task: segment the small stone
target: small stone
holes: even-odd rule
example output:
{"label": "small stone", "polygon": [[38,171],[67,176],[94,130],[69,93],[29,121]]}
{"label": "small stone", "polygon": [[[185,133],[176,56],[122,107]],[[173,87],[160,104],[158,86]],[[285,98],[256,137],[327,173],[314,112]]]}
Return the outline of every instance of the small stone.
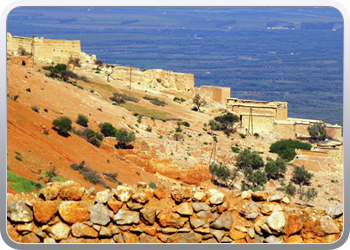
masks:
{"label": "small stone", "polygon": [[192,198],[193,194],[191,188],[183,186],[176,190],[173,190],[171,193],[172,198],[177,202],[183,202],[191,198]]}
{"label": "small stone", "polygon": [[282,201],[283,196],[282,198],[281,196],[276,194],[277,195],[270,196],[268,197],[268,201],[271,202],[278,202]]}
{"label": "small stone", "polygon": [[141,219],[145,224],[152,225],[154,224],[156,216],[156,210],[154,209],[144,208],[140,210],[140,215]]}
{"label": "small stone", "polygon": [[98,237],[98,232],[93,228],[88,226],[83,223],[82,223],[79,222],[72,225],[72,235],[75,237],[90,237],[94,238]]}
{"label": "small stone", "polygon": [[142,209],[144,207],[142,204],[135,202],[131,202],[130,200],[127,204],[127,207],[131,210],[133,211]]}
{"label": "small stone", "polygon": [[193,209],[190,203],[186,202],[182,203],[178,206],[177,206],[176,210],[180,215],[187,216],[191,216],[193,213]]}
{"label": "small stone", "polygon": [[271,215],[274,210],[275,206],[275,204],[273,203],[264,203],[262,207],[261,208],[261,213],[265,214],[266,215]]}
{"label": "small stone", "polygon": [[265,242],[268,243],[284,243],[283,239],[280,235],[280,237],[273,236],[275,235],[272,235],[268,236],[266,239],[265,237]]}
{"label": "small stone", "polygon": [[208,205],[204,202],[193,202],[192,205],[193,209],[196,213],[200,211],[208,211],[210,209],[209,205]]}
{"label": "small stone", "polygon": [[291,202],[291,201],[289,197],[283,197],[282,202],[286,204],[292,203]]}
{"label": "small stone", "polygon": [[107,204],[109,208],[113,210],[113,213],[117,213],[122,206],[123,204],[123,202],[117,201],[115,201],[109,200]]}
{"label": "small stone", "polygon": [[251,199],[252,195],[252,192],[250,191],[243,191],[241,195],[241,198],[244,199],[249,199],[247,200]]}
{"label": "small stone", "polygon": [[80,201],[65,201],[60,205],[59,210],[58,209],[60,215],[64,221],[70,224],[74,224],[74,223],[86,221],[90,219],[90,215],[88,210],[84,207]]}
{"label": "small stone", "polygon": [[132,194],[132,190],[128,187],[119,185],[118,186],[114,194],[117,196],[118,200],[124,202],[128,202],[131,198]]}
{"label": "small stone", "polygon": [[214,205],[218,205],[222,203],[223,203],[224,195],[223,193],[219,192],[218,192],[214,194],[209,198],[210,203]]}
{"label": "small stone", "polygon": [[99,236],[104,237],[111,237],[112,235],[110,231],[109,232],[108,228],[104,227],[101,227],[100,231],[99,229]]}
{"label": "small stone", "polygon": [[269,227],[274,230],[278,232],[281,232],[284,227],[286,223],[286,220],[284,216],[283,212],[275,211],[268,217],[266,221]]}
{"label": "small stone", "polygon": [[50,237],[53,237],[56,241],[59,240],[67,239],[69,235],[71,228],[67,225],[61,222],[58,223],[47,229],[47,233],[48,232]]}
{"label": "small stone", "polygon": [[217,229],[223,229],[230,230],[233,222],[232,218],[229,212],[225,211],[219,217],[219,218],[214,221],[210,226],[211,227]]}
{"label": "small stone", "polygon": [[229,237],[225,236],[221,239],[221,243],[231,243],[234,241]]}
{"label": "small stone", "polygon": [[43,242],[46,243],[56,243],[55,239],[51,238],[45,238]]}
{"label": "small stone", "polygon": [[301,236],[299,235],[293,235],[288,238],[287,243],[303,243],[303,240]]}
{"label": "small stone", "polygon": [[177,233],[178,229],[170,227],[165,227],[167,228],[163,228],[161,229],[162,233],[167,234],[173,234]]}
{"label": "small stone", "polygon": [[207,196],[205,192],[195,192],[193,196],[193,200],[199,202],[201,202],[206,200],[206,196]]}
{"label": "small stone", "polygon": [[132,199],[139,203],[143,204],[147,203],[149,199],[147,195],[143,192],[137,192],[132,195]]}
{"label": "small stone", "polygon": [[18,224],[16,227],[16,231],[21,232],[19,233],[26,234],[32,232],[34,227],[34,223],[30,222],[32,223]]}
{"label": "small stone", "polygon": [[34,209],[34,216],[36,221],[40,223],[44,224],[51,220],[55,215],[58,210],[58,207],[56,202],[52,201],[42,201],[44,202],[39,202],[35,204]]}
{"label": "small stone", "polygon": [[253,239],[254,237],[255,239],[256,234],[254,229],[252,228],[251,227],[248,231],[249,237]]}
{"label": "small stone", "polygon": [[137,188],[147,188],[148,184],[145,182],[141,182],[141,181],[137,183]]}
{"label": "small stone", "polygon": [[242,232],[246,233],[247,231],[247,229],[245,227],[241,226],[234,226],[235,229]]}
{"label": "small stone", "polygon": [[52,200],[56,199],[60,192],[61,184],[62,183],[55,183],[57,182],[53,183],[44,188],[39,191],[39,195],[44,197],[45,200]]}
{"label": "small stone", "polygon": [[97,192],[95,198],[95,202],[103,204],[108,202],[109,200],[112,196],[112,194],[110,190],[108,189],[105,190],[100,192]]}
{"label": "small stone", "polygon": [[14,222],[29,222],[33,220],[33,213],[31,209],[22,201],[12,201],[8,206],[7,211],[9,215],[10,220]]}
{"label": "small stone", "polygon": [[41,241],[35,233],[30,233],[28,234],[23,236],[22,239],[22,243],[40,243]]}
{"label": "small stone", "polygon": [[191,218],[190,219],[190,224],[192,228],[198,228],[202,226],[206,223],[206,220],[205,219]]}
{"label": "small stone", "polygon": [[336,234],[340,232],[339,229],[335,223],[330,217],[326,216],[322,216],[320,219],[320,226],[322,231],[327,234]]}
{"label": "small stone", "polygon": [[235,231],[233,232],[229,235],[231,239],[235,240],[244,239],[246,235],[246,233],[239,231]]}
{"label": "small stone", "polygon": [[330,216],[334,219],[340,217],[343,213],[343,204],[338,204],[335,208],[331,210]]}
{"label": "small stone", "polygon": [[220,242],[225,233],[223,230],[215,230],[211,231],[211,234],[215,237],[218,242]]}
{"label": "small stone", "polygon": [[266,201],[268,197],[268,193],[265,191],[257,191],[252,193],[253,200],[260,201]]}
{"label": "small stone", "polygon": [[75,201],[81,200],[81,198],[83,195],[85,191],[85,188],[81,185],[78,183],[72,181],[68,181],[64,183],[61,186],[60,195],[59,193],[60,198],[64,200]]}
{"label": "small stone", "polygon": [[253,241],[253,243],[264,243],[264,239],[265,241],[264,237],[260,236],[256,236]]}

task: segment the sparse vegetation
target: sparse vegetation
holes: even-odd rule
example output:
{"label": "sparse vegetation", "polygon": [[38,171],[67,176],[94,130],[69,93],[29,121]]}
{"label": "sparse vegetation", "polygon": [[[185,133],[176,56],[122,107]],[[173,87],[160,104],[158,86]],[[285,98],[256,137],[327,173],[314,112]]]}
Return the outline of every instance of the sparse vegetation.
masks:
{"label": "sparse vegetation", "polygon": [[310,181],[313,176],[308,170],[306,170],[304,166],[295,166],[293,170],[293,180],[295,183],[301,185],[299,186],[305,185],[309,185],[310,183]]}
{"label": "sparse vegetation", "polygon": [[84,128],[86,129],[79,130],[75,132],[77,135],[83,138],[90,143],[99,148],[103,141],[103,134],[101,133],[96,132],[89,128]]}
{"label": "sparse vegetation", "polygon": [[187,101],[183,98],[174,97],[173,100],[174,102],[181,103]]}
{"label": "sparse vegetation", "polygon": [[121,149],[134,148],[131,146],[127,144],[129,144],[134,141],[136,140],[135,133],[133,132],[128,132],[128,131],[124,129],[121,129],[116,131],[115,136],[118,142],[118,143],[116,146],[116,148]]}
{"label": "sparse vegetation", "polygon": [[39,108],[36,106],[31,106],[31,109],[36,112],[39,113]]}
{"label": "sparse vegetation", "polygon": [[269,179],[276,179],[286,172],[287,169],[286,164],[281,158],[277,158],[275,162],[271,159],[268,160],[265,166],[265,171]]}
{"label": "sparse vegetation", "polygon": [[116,128],[110,123],[106,122],[101,125],[101,133],[106,137],[115,137],[117,129],[116,131]]}
{"label": "sparse vegetation", "polygon": [[18,193],[22,193],[31,192],[35,189],[39,190],[38,191],[45,187],[45,185],[44,185],[38,181],[35,181],[35,182],[26,178],[21,177],[14,173],[7,171],[7,181],[12,183],[9,184],[9,188],[16,191]]}
{"label": "sparse vegetation", "polygon": [[16,151],[15,154],[16,154],[15,159],[19,161],[22,161],[22,157],[21,153]]}
{"label": "sparse vegetation", "polygon": [[145,96],[143,98],[150,101],[151,103],[157,106],[163,106],[168,105],[163,101],[162,101],[155,97]]}
{"label": "sparse vegetation", "polygon": [[205,102],[206,101],[202,100],[199,94],[196,94],[194,98],[193,97],[193,102],[195,105],[195,109],[197,110],[191,109],[195,111],[200,111],[200,107],[204,106]]}
{"label": "sparse vegetation", "polygon": [[124,103],[127,101],[131,101],[137,103],[139,102],[139,99],[135,98],[136,97],[129,96],[125,94],[117,93],[113,93],[113,96],[109,98],[111,100],[119,104]]}
{"label": "sparse vegetation", "polygon": [[97,185],[95,184],[99,184],[106,188],[110,188],[103,180],[100,175],[96,171],[92,169],[88,166],[85,166],[85,161],[83,161],[79,164],[74,163],[69,166],[74,170],[79,171],[80,175],[81,173],[85,179],[91,183]]}
{"label": "sparse vegetation", "polygon": [[255,170],[263,167],[264,165],[263,159],[261,157],[258,153],[259,152],[252,152],[248,149],[244,149],[244,151],[241,151],[236,157],[236,162],[238,167],[243,170],[248,167],[250,167]]}

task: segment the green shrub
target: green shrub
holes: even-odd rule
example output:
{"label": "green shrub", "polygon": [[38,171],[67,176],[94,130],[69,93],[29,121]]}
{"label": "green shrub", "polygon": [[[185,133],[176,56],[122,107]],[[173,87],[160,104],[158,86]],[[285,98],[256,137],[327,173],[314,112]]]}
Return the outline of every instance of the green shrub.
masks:
{"label": "green shrub", "polygon": [[86,129],[76,131],[76,134],[81,137],[83,138],[90,143],[99,148],[103,141],[103,134],[101,133],[96,132],[89,128],[84,128]]}
{"label": "green shrub", "polygon": [[106,188],[110,188],[103,180],[100,175],[96,171],[92,169],[88,166],[85,166],[85,162],[83,160],[80,164],[76,164],[76,163],[70,165],[71,168],[75,170],[79,171],[80,174],[83,175],[84,179],[85,179],[91,183],[97,185],[95,184],[99,184],[105,187]]}
{"label": "green shrub", "polygon": [[136,137],[134,132],[130,132],[130,134],[127,130],[123,129],[121,129],[116,131],[115,136],[118,142],[119,143],[115,146],[118,148],[127,148],[127,144],[131,143],[131,142],[135,141]]}
{"label": "green shrub", "polygon": [[67,182],[60,176],[59,175],[59,171],[58,171],[56,166],[53,166],[49,168],[48,171],[44,171],[43,174],[45,176],[48,178],[49,178],[48,181],[49,182],[52,180],[62,182]]}
{"label": "green shrub", "polygon": [[152,132],[152,129],[149,125],[146,129],[147,132]]}
{"label": "green shrub", "polygon": [[161,83],[163,81],[159,78],[156,79],[158,83]]}
{"label": "green shrub", "polygon": [[118,173],[113,173],[103,172],[102,174],[106,176],[106,179],[112,182],[117,183],[118,181],[117,179]]}
{"label": "green shrub", "polygon": [[130,101],[138,103],[139,101],[140,100],[134,97],[129,96],[125,94],[117,93],[113,93],[113,97],[110,97],[110,100],[114,101],[118,103],[117,100],[119,100],[121,98],[125,101]]}
{"label": "green shrub", "polygon": [[67,136],[69,131],[71,131],[72,127],[72,121],[67,117],[60,117],[60,118],[53,120],[52,124],[57,130],[60,135]]}
{"label": "green shrub", "polygon": [[296,192],[296,188],[290,181],[287,186],[285,188],[285,193],[290,196],[294,196]]}
{"label": "green shrub", "polygon": [[163,101],[162,101],[157,98],[148,96],[144,96],[143,98],[150,101],[152,104],[159,106],[163,106],[168,105]]}
{"label": "green shrub", "polygon": [[76,123],[84,127],[87,127],[88,125],[88,121],[89,121],[87,117],[81,114],[79,114],[77,119]]}
{"label": "green shrub", "polygon": [[233,171],[231,170],[225,165],[220,162],[220,164],[216,164],[214,163],[210,164],[209,168],[211,176],[212,176],[212,181],[215,183],[227,183],[227,181],[232,180],[234,179],[236,175],[236,171]]}
{"label": "green shrub", "polygon": [[234,123],[239,121],[239,119],[237,115],[233,115],[232,113],[227,113],[223,115],[215,117],[214,120],[221,123],[222,125],[222,130],[226,130],[232,128]]}
{"label": "green shrub", "polygon": [[137,121],[140,125],[141,124],[142,116],[143,115],[139,115]]}
{"label": "green shrub", "polygon": [[181,123],[181,124],[186,127],[190,127],[190,124],[186,121],[184,122]]}
{"label": "green shrub", "polygon": [[241,133],[239,134],[242,139],[245,139],[246,137],[246,135]]}
{"label": "green shrub", "polygon": [[175,102],[181,103],[187,101],[183,98],[174,97],[173,100]]}
{"label": "green shrub", "polygon": [[285,173],[287,169],[286,167],[286,163],[280,158],[279,158],[275,160],[277,161],[269,160],[268,160],[265,166],[265,171],[268,176],[269,179],[277,179],[281,174]]}
{"label": "green shrub", "polygon": [[264,166],[264,164],[263,160],[260,155],[256,152],[252,152],[248,149],[244,149],[244,151],[241,151],[236,157],[236,162],[238,166],[240,169],[244,169],[247,167],[251,167],[255,170],[256,169],[258,169]]}
{"label": "green shrub", "polygon": [[116,131],[117,131],[113,125],[110,123],[106,122],[101,125],[101,133],[106,137],[115,137],[116,135]]}
{"label": "green shrub", "polygon": [[310,181],[313,176],[313,174],[309,173],[305,168],[304,166],[298,167],[300,166],[295,166],[293,172],[293,180],[295,183],[300,185],[300,186],[304,185],[308,185]]}
{"label": "green shrub", "polygon": [[255,170],[251,167],[246,167],[243,172],[245,177],[245,187],[254,190],[261,190],[268,180],[267,175],[262,169]]}
{"label": "green shrub", "polygon": [[319,123],[315,123],[307,128],[308,131],[310,135],[312,140],[319,141],[324,141],[327,137],[326,127],[325,124]]}
{"label": "green shrub", "polygon": [[240,151],[240,149],[236,147],[231,147],[231,150],[235,153],[239,153]]}
{"label": "green shrub", "polygon": [[274,143],[270,146],[270,152],[275,153],[277,153],[281,158],[285,160],[290,161],[295,157],[296,153],[295,154],[295,149],[298,149],[311,150],[312,146],[308,143],[304,143],[297,140],[286,139],[282,139]]}
{"label": "green shrub", "polygon": [[31,106],[31,109],[36,112],[39,113],[39,108],[36,106]]}
{"label": "green shrub", "polygon": [[220,131],[222,128],[222,124],[219,122],[214,120],[210,120],[209,123],[209,125],[212,131]]}
{"label": "green shrub", "polygon": [[257,133],[255,133],[253,134],[255,138],[259,138],[259,134]]}
{"label": "green shrub", "polygon": [[15,153],[16,153],[15,159],[19,161],[22,161],[22,157],[21,153],[16,151]]}
{"label": "green shrub", "polygon": [[308,189],[305,193],[305,191],[302,187],[298,190],[299,198],[300,200],[307,201],[307,202],[310,201],[314,200],[314,198],[316,198],[318,194],[318,192],[314,189],[316,188],[308,188]]}
{"label": "green shrub", "polygon": [[149,183],[149,187],[155,190],[157,189],[157,188],[156,184],[152,181]]}

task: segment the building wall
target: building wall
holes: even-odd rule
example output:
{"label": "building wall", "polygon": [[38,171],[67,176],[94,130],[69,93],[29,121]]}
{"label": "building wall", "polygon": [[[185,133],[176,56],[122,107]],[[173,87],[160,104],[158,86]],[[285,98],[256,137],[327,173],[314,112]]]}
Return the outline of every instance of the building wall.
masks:
{"label": "building wall", "polygon": [[276,124],[276,122],[273,126],[273,131],[277,134],[281,136],[282,138],[289,139],[295,139],[294,125],[293,123],[287,124]]}
{"label": "building wall", "polygon": [[[270,131],[273,129],[274,117],[272,116],[262,116],[264,115],[254,116],[253,114],[252,119],[253,129],[253,133],[265,132]],[[243,114],[242,117],[242,128],[245,129],[245,128],[248,129],[249,127],[249,115],[247,114]]]}
{"label": "building wall", "polygon": [[276,120],[287,120],[288,116],[288,108],[277,108],[276,111]]}
{"label": "building wall", "polygon": [[342,140],[342,127],[340,126],[326,126],[326,131],[328,136],[330,136],[330,137],[335,139]]}
{"label": "building wall", "polygon": [[199,87],[201,88],[196,89],[196,92],[207,101],[213,101],[217,102],[221,104],[226,104],[227,102],[227,98],[230,98],[231,93],[231,89],[227,87],[225,87],[209,86],[203,85]]}

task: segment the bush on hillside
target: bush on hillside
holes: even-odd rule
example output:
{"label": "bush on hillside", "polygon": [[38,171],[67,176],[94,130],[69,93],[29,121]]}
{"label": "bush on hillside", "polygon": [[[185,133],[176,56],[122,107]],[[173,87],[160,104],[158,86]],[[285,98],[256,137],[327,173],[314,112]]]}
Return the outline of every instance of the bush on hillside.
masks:
{"label": "bush on hillside", "polygon": [[293,172],[293,180],[295,183],[301,185],[299,186],[305,185],[309,185],[310,183],[310,181],[313,176],[308,170],[306,170],[304,166],[295,166]]}
{"label": "bush on hillside", "polygon": [[67,117],[60,117],[60,118],[53,120],[52,124],[57,130],[60,135],[64,136],[68,136],[68,132],[71,131],[72,127],[72,121]]}
{"label": "bush on hillside", "polygon": [[268,180],[267,175],[262,169],[255,170],[251,167],[245,167],[243,174],[244,172],[245,181],[243,186],[242,184],[242,189],[245,190],[246,190],[250,189],[254,191],[263,189],[264,186]]}
{"label": "bush on hillside", "polygon": [[290,161],[295,157],[296,153],[295,154],[295,149],[298,149],[311,150],[312,147],[311,144],[302,142],[297,140],[286,139],[282,139],[274,143],[270,146],[270,152],[275,153],[277,153],[281,158],[285,160]]}
{"label": "bush on hillside", "polygon": [[280,175],[285,173],[287,169],[286,164],[281,158],[277,158],[276,161],[271,160],[268,160],[265,166],[265,171],[269,179],[277,179]]}
{"label": "bush on hillside", "polygon": [[89,128],[87,128],[85,129],[76,131],[75,133],[79,136],[83,138],[89,142],[90,143],[99,148],[103,141],[103,135],[100,133],[96,132]]}
{"label": "bush on hillside", "polygon": [[84,127],[87,127],[88,125],[88,121],[89,121],[87,117],[81,114],[79,114],[77,119],[76,123]]}
{"label": "bush on hillside", "polygon": [[224,130],[232,128],[234,123],[238,122],[239,120],[238,116],[231,113],[230,113],[223,114],[225,115],[215,117],[214,120],[221,123],[222,124],[222,128],[220,129]]}
{"label": "bush on hillside", "polygon": [[106,137],[115,137],[117,129],[116,131],[115,127],[110,123],[106,122],[101,125],[101,133]]}
{"label": "bush on hillside", "polygon": [[121,130],[117,130],[115,136],[118,142],[118,143],[116,146],[116,148],[122,149],[129,148],[127,144],[131,143],[131,142],[135,141],[136,137],[134,132],[128,132],[128,131],[124,129],[119,129]]}
{"label": "bush on hillside", "polygon": [[117,93],[113,93],[113,96],[109,98],[109,99],[118,103],[118,99],[119,100],[122,98],[126,103],[126,101],[130,101],[138,103],[139,101],[140,100],[134,97],[130,96],[129,96],[125,94]]}
{"label": "bush on hillside", "polygon": [[241,151],[236,157],[236,161],[237,165],[239,168],[244,170],[245,168],[250,167],[254,169],[255,170],[260,168],[264,166],[264,164],[263,160],[259,154],[258,152],[252,152],[248,149],[244,149],[244,151]]}

